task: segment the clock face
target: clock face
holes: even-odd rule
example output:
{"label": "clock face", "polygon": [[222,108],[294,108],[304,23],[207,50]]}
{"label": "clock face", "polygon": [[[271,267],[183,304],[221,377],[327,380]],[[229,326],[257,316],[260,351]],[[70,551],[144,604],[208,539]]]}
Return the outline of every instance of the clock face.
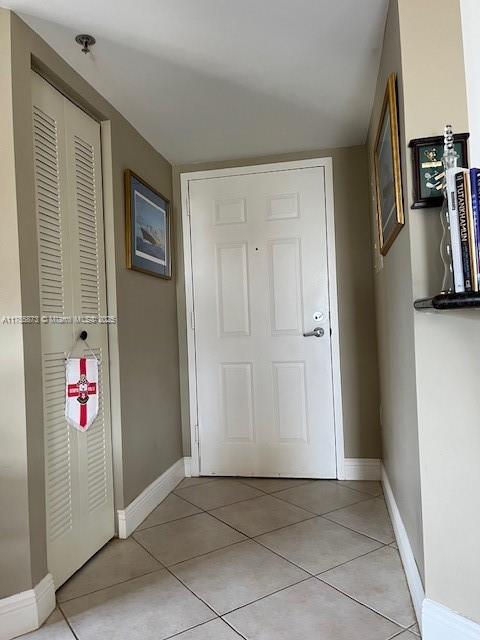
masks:
{"label": "clock face", "polygon": [[[434,145],[420,145],[418,149],[419,159],[420,187],[420,195],[421,199],[442,196],[442,190],[444,174],[442,159],[444,149],[442,144]],[[459,166],[462,166],[462,145],[459,141],[454,144],[455,150],[459,156]]]}

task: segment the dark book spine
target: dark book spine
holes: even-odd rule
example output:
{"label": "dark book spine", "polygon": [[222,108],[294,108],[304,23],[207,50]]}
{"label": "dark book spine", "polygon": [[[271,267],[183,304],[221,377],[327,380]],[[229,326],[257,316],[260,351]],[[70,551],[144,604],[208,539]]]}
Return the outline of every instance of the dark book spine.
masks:
{"label": "dark book spine", "polygon": [[462,260],[464,275],[465,287],[465,291],[472,291],[472,281],[471,264],[469,246],[469,240],[467,214],[466,194],[465,183],[465,172],[460,172],[455,177],[457,200],[457,204],[459,220],[461,247]]}

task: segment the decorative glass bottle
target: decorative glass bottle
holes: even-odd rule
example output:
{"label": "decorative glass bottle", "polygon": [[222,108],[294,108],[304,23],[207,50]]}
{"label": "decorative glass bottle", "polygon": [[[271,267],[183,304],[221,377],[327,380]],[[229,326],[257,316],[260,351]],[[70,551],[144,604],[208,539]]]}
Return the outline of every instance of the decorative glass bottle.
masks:
{"label": "decorative glass bottle", "polygon": [[[444,200],[441,208],[440,215],[443,232],[440,247],[440,253],[444,269],[444,273],[441,294],[454,293],[453,261],[452,256],[449,212],[446,185],[446,178],[444,177],[443,182]],[[448,168],[457,168],[458,155],[454,148],[454,142],[453,131],[451,125],[446,125],[444,136],[444,154],[442,159],[445,173]]]}

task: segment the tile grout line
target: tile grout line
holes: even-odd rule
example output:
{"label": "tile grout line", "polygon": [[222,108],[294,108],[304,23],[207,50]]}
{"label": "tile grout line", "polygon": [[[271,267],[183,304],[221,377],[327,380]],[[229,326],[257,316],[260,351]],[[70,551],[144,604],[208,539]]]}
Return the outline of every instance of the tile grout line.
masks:
{"label": "tile grout line", "polygon": [[[315,577],[309,574],[304,579],[300,580],[259,598],[251,602],[241,606],[233,609],[221,614],[214,610],[211,605],[210,605],[197,594],[179,577],[171,571],[169,567],[165,566],[165,569],[181,584],[193,595],[200,601],[206,605],[215,615],[215,619],[220,619],[233,629],[235,633],[239,633],[222,617],[228,615],[232,612],[261,600],[262,600],[274,594],[311,579]],[[182,633],[196,627],[197,627],[202,625],[194,625],[196,626],[184,630],[179,633]],[[208,553],[213,553],[222,549],[218,549]],[[146,548],[145,551],[154,557]],[[243,639],[244,635],[239,634]],[[206,622],[200,624],[205,624],[211,620]],[[245,541],[239,541],[244,543]],[[169,640],[167,638],[163,640]],[[229,547],[224,547],[224,549]],[[254,540],[250,538],[250,540]],[[240,543],[233,543],[238,544]],[[233,546],[235,545],[228,545]]]}
{"label": "tile grout line", "polygon": [[[177,489],[179,488],[184,489],[189,489],[198,486],[202,486],[210,483],[221,478],[222,479],[227,479],[230,477],[220,476],[191,476],[189,477],[184,477],[176,486],[172,491],[173,492]],[[181,488],[180,485],[185,479],[190,479],[193,478],[210,478],[204,482],[199,482],[194,484],[189,487],[185,487]]]}
{"label": "tile grout line", "polygon": [[60,612],[62,616],[62,617],[76,640],[80,640],[76,633],[75,632],[71,624],[66,615],[61,607],[61,603],[56,602],[56,605]]}
{"label": "tile grout line", "polygon": [[[257,537],[278,531],[319,517],[323,517],[334,524],[342,527],[358,535],[362,535],[381,545],[379,548],[330,568],[318,574],[314,574],[269,548],[251,536],[223,521],[214,514],[190,501],[182,496],[175,494],[175,489],[170,493],[175,495],[189,504],[200,510],[198,513],[180,517],[169,521],[141,529],[137,529],[132,533],[132,538],[153,560],[159,564],[158,568],[140,575],[107,586],[57,603],[58,608],[75,638],[79,640],[62,608],[63,604],[80,597],[92,594],[154,573],[158,571],[165,570],[176,580],[181,584],[193,595],[207,607],[216,616],[211,620],[220,619],[237,633],[240,637],[244,637],[222,617],[248,606],[284,590],[311,579],[316,579],[332,588],[351,600],[389,621],[401,627],[399,633],[391,637],[392,639],[410,628],[404,628],[382,614],[345,593],[322,580],[319,576],[328,571],[353,561],[368,554],[391,545],[393,543],[385,543],[334,521],[325,516],[336,511],[346,508],[353,505],[347,505],[322,514],[318,514],[286,500],[276,495],[275,492],[267,492],[247,484],[247,483],[235,478],[240,483],[255,489],[264,495],[255,496],[216,507],[213,509],[217,509],[252,500],[262,497],[267,496],[275,497],[287,504],[295,506],[302,509],[306,512],[312,514],[311,516],[302,520],[257,535]],[[170,566],[173,567],[188,561],[219,551],[224,550],[246,541],[250,540],[274,554],[279,558],[305,573],[307,577],[299,581],[270,593],[242,606],[233,609],[223,614],[218,614],[212,607],[193,591],[166,565],[157,558],[134,537],[135,533],[150,529],[170,522],[174,522],[191,517],[205,513],[211,516],[226,526],[243,535],[245,539],[181,561]],[[357,504],[368,500],[382,498],[381,493],[377,496],[368,495],[358,490],[352,489],[351,490],[363,495],[364,499],[352,504]],[[172,638],[193,628],[201,626],[210,621],[206,621],[168,637]],[[197,486],[202,486],[213,482],[213,479]],[[313,482],[313,480],[307,480],[299,486]]]}
{"label": "tile grout line", "polygon": [[162,565],[166,568],[175,567],[181,564],[195,560],[216,552],[225,550],[250,540],[250,539],[246,537],[242,540],[239,540],[224,546],[219,547],[203,553],[181,560],[170,565]]}
{"label": "tile grout line", "polygon": [[[190,486],[192,487],[179,487],[182,481],[171,491],[173,492],[180,488],[181,490],[188,489],[210,483],[216,479],[220,479],[230,481],[236,481],[244,485],[262,492],[269,496],[272,493],[248,483],[250,477],[242,476],[211,476],[213,480],[209,480]],[[313,482],[320,481],[323,479],[313,478],[298,478],[276,477],[262,477],[252,476],[251,479],[280,480],[296,480],[301,481],[296,486],[301,486]],[[208,477],[206,476],[190,476],[193,477]],[[286,489],[280,489],[279,491],[285,490],[289,488],[288,486]],[[339,482],[336,479],[335,482]]]}
{"label": "tile grout line", "polygon": [[[329,522],[345,529],[351,532],[355,533],[384,546],[390,546],[395,540],[390,543],[386,543],[369,535],[346,526],[331,519],[326,516],[338,510],[334,510],[321,514],[316,514],[290,502],[283,500],[281,501],[291,506],[296,506],[306,511],[311,514],[311,517],[305,518],[296,522],[292,523],[266,531],[255,536],[250,536],[244,532],[223,520],[213,513],[217,508],[212,511],[204,511],[209,515],[215,518],[224,524],[241,533],[251,539],[255,539],[260,536],[276,532],[282,529],[294,526],[303,522],[307,522],[316,518],[323,518]],[[230,505],[223,505],[226,506],[232,506],[239,503],[233,503]],[[347,507],[342,507],[339,509],[348,508],[348,504]]]}
{"label": "tile grout line", "polygon": [[354,561],[369,555],[377,551],[384,549],[384,548],[388,546],[381,543],[379,543],[383,545],[375,549],[369,551],[356,557],[341,563],[340,564],[320,572],[313,576],[320,579],[324,582],[320,577],[324,574],[335,569],[342,567]]}
{"label": "tile grout line", "polygon": [[257,538],[272,533],[298,525],[319,518],[323,519],[330,523],[338,526],[348,531],[357,535],[362,536],[374,542],[383,546],[389,546],[393,543],[385,543],[368,535],[351,528],[325,517],[324,515],[317,515],[294,523],[288,524],[283,526],[272,530],[266,531],[251,538],[252,539],[258,541]]}
{"label": "tile grout line", "polygon": [[312,515],[296,522],[291,523],[286,525],[251,536],[229,523],[224,521],[216,515],[208,511],[208,515],[210,515],[217,520],[244,535],[249,539],[254,540],[258,537],[279,531],[286,528],[299,524],[313,520],[321,516],[316,515]]}
{"label": "tile grout line", "polygon": [[[296,568],[301,570],[308,574],[309,576],[314,577],[314,575],[295,564],[294,562],[282,556],[276,552],[270,549],[261,543],[257,541],[254,537],[249,536],[245,534],[231,525],[227,525],[236,531],[246,536],[248,540],[253,542],[266,549],[278,557],[287,562]],[[216,519],[221,522],[223,522],[213,514],[209,514]],[[309,518],[299,522],[306,522],[315,518]],[[279,529],[275,529],[274,531],[280,530],[287,527],[280,527]],[[300,524],[298,523],[292,523],[292,525],[286,525],[289,526],[293,526],[293,524]],[[271,533],[270,531],[265,533]],[[261,535],[266,535],[264,534],[258,534]]]}
{"label": "tile grout line", "polygon": [[[156,572],[163,569],[169,570],[169,567],[174,567],[178,565],[210,554],[215,552],[227,549],[247,540],[252,540],[275,555],[298,569],[303,571],[313,578],[325,572],[318,574],[314,574],[295,563],[294,562],[271,549],[255,538],[257,537],[285,529],[304,522],[307,522],[316,518],[321,518],[325,516],[304,510],[312,514],[312,516],[298,522],[287,525],[259,534],[255,537],[249,535],[222,520],[212,513],[201,509],[199,513],[184,517],[164,523],[143,529],[134,531],[131,536],[132,540],[151,556],[160,566],[150,571],[144,573],[106,586],[77,596],[72,597],[62,601],[64,603],[69,602],[75,599],[99,592],[114,586],[126,583],[136,579]],[[167,565],[154,556],[140,541],[135,538],[135,533],[138,531],[142,531],[173,522],[186,519],[200,514],[204,513],[211,516],[221,523],[244,536],[245,538],[236,542],[196,555],[177,562],[171,565]],[[377,540],[350,528],[325,518],[327,520],[352,532],[365,537],[379,544],[384,545],[382,547],[389,546],[381,541]],[[185,499],[185,501],[197,508],[201,508]],[[239,502],[244,502],[255,499],[257,498],[250,498]],[[234,504],[239,504],[236,502],[221,506],[230,506]],[[292,505],[289,501],[281,500],[287,504]],[[357,558],[353,558],[345,563],[350,562]],[[222,507],[216,507],[217,509]],[[332,513],[331,511],[326,513]],[[330,568],[332,569],[337,566]],[[331,570],[329,569],[325,571]],[[343,565],[336,565],[341,566]]]}
{"label": "tile grout line", "polygon": [[238,630],[227,620],[225,620],[222,616],[221,619],[234,633],[240,635],[238,636],[244,640],[250,640]]}
{"label": "tile grout line", "polygon": [[391,636],[388,640],[394,640],[407,631],[408,632],[415,637],[415,633],[414,635],[410,630],[410,628],[406,629],[402,629],[399,633],[394,635],[395,636]]}
{"label": "tile grout line", "polygon": [[[321,514],[325,516],[338,511],[352,507],[359,504],[363,504],[365,502],[373,500],[378,500],[378,497],[376,497],[368,496],[362,500],[358,500],[358,501],[351,504],[336,508]],[[361,492],[356,492],[359,493]]]}
{"label": "tile grout line", "polygon": [[[197,507],[198,512],[178,517],[162,522],[144,527],[140,528],[141,524],[132,532],[131,536],[138,532],[143,531],[172,522],[176,522],[190,517],[196,515],[206,512]],[[187,504],[194,506],[192,502]],[[159,507],[162,504],[160,503]],[[175,496],[178,497],[180,496]]]}
{"label": "tile grout line", "polygon": [[[377,540],[371,539],[381,546],[357,557],[347,561],[346,562],[319,573],[320,574],[313,574],[309,571],[298,565],[290,559],[286,558],[275,551],[271,549],[254,538],[247,535],[247,539],[257,543],[258,544],[275,555],[279,558],[287,562],[296,568],[306,573],[309,576],[303,580],[299,581],[272,593],[257,599],[246,605],[242,605],[242,607],[237,608],[243,608],[244,606],[248,606],[248,604],[252,604],[273,594],[295,585],[308,579],[315,578],[319,580],[323,583],[329,586],[333,586],[327,583],[318,576],[322,575],[325,572],[343,565],[353,561],[360,557],[363,557],[381,549],[385,548],[389,546]],[[342,594],[344,595],[352,600],[358,604],[366,608],[371,610],[375,613],[392,622],[389,618],[365,605],[347,594]],[[225,547],[222,549],[218,549],[201,555],[208,555],[217,551],[223,550],[229,547]],[[275,530],[275,531],[292,526],[295,524],[301,524],[299,523],[293,523],[285,527],[281,527],[280,529]],[[177,565],[187,561],[195,559],[196,558],[192,558],[175,564]],[[227,525],[236,531],[243,533],[231,525]],[[310,518],[301,522],[309,521],[314,518]],[[227,615],[232,612],[230,611],[225,614],[220,615]],[[209,514],[213,517],[217,519],[215,515]],[[338,589],[336,589],[338,592],[343,593]],[[221,519],[220,522],[224,522]],[[265,535],[264,533],[259,535]],[[176,566],[176,565],[172,565],[172,567]],[[321,516],[315,516],[318,517],[323,517]],[[358,533],[357,531],[353,533]],[[232,544],[228,546],[233,546]],[[238,610],[235,609],[231,611]],[[338,523],[333,523],[336,524]],[[341,526],[343,525],[338,525]],[[266,532],[269,533],[271,532]],[[245,535],[247,534],[242,534]],[[369,536],[364,536],[367,537]],[[234,543],[237,544],[239,543]],[[201,556],[196,556],[199,557]],[[331,587],[334,588],[336,587]],[[398,623],[393,623],[396,624]],[[399,626],[401,625],[396,625]]]}
{"label": "tile grout line", "polygon": [[[145,549],[151,556],[173,575],[183,584],[184,584],[182,580],[172,571],[170,571],[170,567],[173,568],[181,564],[212,554],[216,552],[223,551],[239,544],[249,541],[251,541],[257,544],[291,565],[307,574],[307,577],[302,580],[298,582],[295,582],[279,590],[282,590],[300,582],[317,577],[308,571],[307,571],[290,560],[284,557],[260,543],[252,537],[245,534],[241,531],[230,525],[228,525],[211,513],[205,512],[209,515],[218,521],[233,529],[235,531],[245,536],[245,539],[230,544],[223,547],[218,548],[183,560],[168,566],[160,561],[147,549],[138,541],[137,542],[141,547]],[[304,522],[313,519],[320,516],[314,516],[303,521]],[[258,599],[264,599],[262,598],[267,597],[271,595],[277,591],[271,593],[266,595]],[[219,618],[222,615],[227,615],[230,611],[224,614],[218,614]],[[189,586],[185,585],[188,590],[190,591]],[[258,600],[253,601],[248,604],[252,604]],[[299,524],[297,523],[292,523],[292,525],[286,525],[289,526],[293,526],[293,524]],[[278,530],[286,527],[280,527]],[[246,604],[241,606],[247,606]],[[237,609],[233,609],[233,611]]]}
{"label": "tile grout line", "polygon": [[[213,510],[225,507],[255,499],[266,496],[265,495],[276,498],[287,504],[295,506],[315,515],[325,515],[323,514],[319,514],[308,508],[303,507],[280,496],[278,494],[297,487],[293,487],[269,493],[261,489],[248,485],[235,477],[233,477],[235,481],[261,492],[264,496],[255,496],[238,500],[214,507],[210,509],[202,507],[182,495],[175,493],[176,489],[172,491],[176,496],[181,498],[190,504],[209,513]],[[324,513],[331,513],[368,500],[376,499],[381,495],[383,499],[383,494],[379,494],[379,496],[373,496],[359,490],[351,489],[350,487],[339,485],[344,489],[363,496],[363,499],[326,512]],[[329,482],[331,481],[317,479],[317,480],[312,479],[296,486],[303,486],[315,482]],[[330,482],[340,483],[336,480]]]}
{"label": "tile grout line", "polygon": [[158,572],[165,570],[169,571],[174,577],[178,577],[170,571],[170,567],[174,567],[185,562],[199,558],[214,552],[223,550],[249,540],[251,538],[246,537],[242,540],[240,540],[222,547],[179,561],[171,565],[166,565],[152,554],[142,543],[135,539],[135,542],[150,556],[160,565],[156,568],[146,572],[93,590],[72,597],[61,601],[57,601],[57,606],[65,604],[77,599],[115,587],[152,574]]}
{"label": "tile grout line", "polygon": [[238,606],[219,615],[219,617],[223,620],[225,616],[227,616],[241,609],[243,609],[258,602],[277,594],[308,581],[312,580],[315,576],[307,575],[308,576],[289,585],[280,588],[270,593],[260,597],[252,601]]}
{"label": "tile grout line", "polygon": [[380,549],[378,548],[344,562],[331,568],[317,574],[313,573],[297,564],[293,561],[283,556],[279,553],[271,549],[267,546],[255,539],[250,539],[252,540],[280,558],[288,562],[297,568],[307,573],[310,577],[315,578],[321,575],[327,571],[332,570],[359,558],[374,552]]}
{"label": "tile grout line", "polygon": [[[272,496],[277,498],[288,504],[296,506],[312,513],[318,516],[321,515],[325,515],[326,513],[330,513],[353,506],[353,505],[368,501],[370,499],[372,499],[372,496],[367,496],[367,494],[362,494],[363,498],[352,503],[341,507],[336,508],[321,514],[316,513],[310,509],[305,507],[301,507],[297,504],[289,501],[284,498],[279,496],[278,493],[282,493],[284,491],[288,491],[288,489],[277,493]],[[359,491],[355,491],[355,493],[360,493]]]}
{"label": "tile grout line", "polygon": [[[292,487],[288,487],[284,489],[280,489],[279,491],[287,490],[290,488],[294,488],[297,486],[302,486],[306,484],[314,482],[320,479],[314,479],[292,478],[285,478],[281,477],[275,478],[266,478],[268,477],[262,478],[261,477],[256,479],[279,480],[301,480],[301,482],[296,484]],[[276,491],[270,492],[263,489],[259,488],[254,485],[249,484],[244,477],[238,477],[238,481],[247,486],[252,487],[266,494],[266,495],[270,495]]]}
{"label": "tile grout line", "polygon": [[[276,498],[286,504],[302,509],[307,512],[311,514],[315,517],[323,517],[331,513],[333,513],[360,503],[368,501],[368,500],[377,499],[377,497],[369,495],[362,493],[364,499],[350,504],[351,505],[346,505],[320,514],[315,512],[310,509],[306,508],[294,503],[287,500],[281,497],[274,493],[269,494],[260,490],[266,495],[271,497]],[[248,498],[243,499],[215,507],[213,507],[209,510],[199,506],[193,502],[182,496],[176,496],[181,498],[193,506],[197,508],[201,508],[205,513],[212,515],[212,511],[244,502],[246,502],[257,499],[265,496],[256,496]],[[340,526],[344,526],[339,523],[335,523]],[[289,489],[279,491],[280,493]],[[357,493],[361,493],[360,491],[354,491]],[[311,519],[312,518],[307,518],[304,520]],[[379,543],[381,541],[375,540]],[[195,513],[191,515],[196,515]],[[359,531],[355,533],[360,533]],[[360,535],[365,535],[364,533]],[[369,535],[365,537],[370,537]],[[349,529],[353,531],[353,529]],[[374,540],[374,538],[370,538]]]}
{"label": "tile grout line", "polygon": [[[210,621],[214,619],[220,618],[220,615],[205,601],[193,591],[177,576],[166,566],[164,566],[164,569],[178,582],[186,589],[197,599],[201,602],[214,614],[214,618],[205,622],[205,623]],[[153,554],[149,550],[144,547],[145,551],[154,558]],[[189,629],[184,629],[181,633],[195,627],[190,627]],[[193,625],[196,626],[201,626],[199,625]],[[142,547],[141,543],[139,543]]]}
{"label": "tile grout line", "polygon": [[[271,497],[275,497],[284,503],[302,509],[308,513],[312,514],[312,517],[303,519],[297,523],[293,523],[284,527],[279,527],[273,530],[267,531],[261,534],[258,534],[258,536],[273,532],[293,525],[313,519],[316,517],[325,517],[328,521],[333,523],[357,534],[362,535],[378,543],[382,544],[386,546],[395,542],[395,538],[391,543],[385,543],[364,533],[358,531],[347,526],[330,519],[326,517],[330,514],[360,503],[370,500],[374,499],[378,499],[379,496],[372,496],[356,490],[351,490],[362,494],[365,498],[349,505],[344,506],[321,514],[316,513],[311,510],[296,504],[288,501],[283,498],[279,497],[273,493],[268,493],[261,490],[257,489],[266,495]],[[179,497],[189,504],[201,510],[202,513],[206,513],[214,517],[219,521],[251,539],[253,539],[252,537],[237,529],[219,518],[212,513],[214,510],[238,504],[242,502],[246,502],[257,499],[265,496],[256,496],[252,498],[248,498],[218,506],[211,509],[212,510],[205,509],[187,499],[182,496],[178,496],[175,494],[178,498]],[[165,524],[178,520],[184,519],[200,514],[192,514],[189,516],[187,516],[177,519],[149,527],[148,529]],[[140,530],[137,529],[132,533],[132,537],[137,531],[141,531],[145,529]],[[308,480],[305,484],[316,481],[314,480]],[[174,493],[175,489],[174,490],[170,493]],[[285,491],[289,489],[287,489],[280,491]],[[297,485],[302,487],[303,485]],[[346,487],[348,489],[350,488]]]}
{"label": "tile grout line", "polygon": [[376,614],[393,624],[394,624],[400,628],[399,634],[403,632],[408,631],[409,627],[405,627],[398,622],[390,618],[385,614],[378,611],[372,607],[358,600],[353,596],[343,591],[338,587],[327,582],[323,579],[319,576],[315,576],[317,580],[318,580],[354,602]]}
{"label": "tile grout line", "polygon": [[[97,593],[104,590],[130,582],[138,578],[141,578],[152,574],[162,570],[166,568],[161,562],[155,559],[160,566],[156,567],[156,568],[141,574],[113,583],[113,584],[98,588],[88,592],[84,593],[59,601],[57,599],[57,603],[62,605],[70,602],[73,600]],[[143,546],[141,545],[136,541],[139,546]],[[143,551],[145,549],[142,547]]]}
{"label": "tile grout line", "polygon": [[[211,606],[193,591],[175,574],[171,571],[169,567],[165,566],[165,569],[185,587],[189,591],[198,599],[202,602],[220,618],[225,622],[224,617],[239,609],[246,607],[271,596],[284,590],[312,579],[316,579],[320,581],[324,584],[328,584],[322,580],[315,575],[301,568],[297,565],[291,561],[284,558],[272,550],[265,547],[249,536],[247,536],[247,539],[258,544],[266,549],[278,557],[287,562],[296,568],[303,571],[308,575],[304,579],[300,580],[268,594],[239,607],[237,607],[229,611],[222,614],[218,614]],[[357,601],[346,594],[342,594],[358,604],[359,606],[363,606],[368,609],[370,608]],[[223,547],[223,548],[212,551],[202,555],[207,555],[211,554],[225,549],[229,547]],[[392,622],[392,621],[386,618],[377,612],[372,610],[376,614]],[[158,560],[146,548],[145,550],[156,560]],[[330,585],[326,585],[334,589],[340,593],[343,593]],[[230,527],[240,533],[243,533],[232,527]],[[238,544],[246,541],[244,540],[234,544]],[[144,546],[139,542],[137,541],[140,546]],[[210,515],[215,518],[211,513]],[[194,557],[189,560],[195,559]],[[181,562],[187,562],[187,560]],[[217,520],[222,521],[217,518]],[[233,630],[236,632],[236,629]],[[228,545],[233,546],[235,545]]]}
{"label": "tile grout line", "polygon": [[[395,543],[395,538],[392,542],[386,543],[373,537],[372,536],[362,532],[356,530],[343,524],[339,523],[332,519],[327,517],[330,514],[327,514],[320,516],[323,517],[330,522],[334,524],[336,524],[354,533],[356,533],[362,535],[367,538],[373,541],[381,544],[385,546],[390,546],[394,541]],[[328,512],[331,513],[333,512]]]}
{"label": "tile grout line", "polygon": [[[399,624],[381,613],[372,608],[357,600],[353,597],[343,592],[320,578],[319,576],[329,570],[327,570],[318,574],[312,574],[296,564],[292,561],[283,557],[279,554],[272,550],[267,547],[250,536],[247,535],[247,538],[252,541],[255,542],[266,549],[273,553],[278,557],[286,561],[295,567],[305,572],[309,577],[305,578],[305,579],[283,588],[272,593],[257,599],[247,604],[232,610],[224,614],[220,614],[220,617],[227,615],[237,610],[264,599],[279,592],[301,583],[305,581],[313,578],[318,580],[324,584],[335,590],[339,593],[348,598],[357,604],[371,611],[377,615],[390,622],[396,625],[400,628],[399,634],[398,635],[409,629],[403,627]],[[378,544],[383,545],[382,546],[358,557],[362,557],[369,554],[389,546],[389,544],[386,544],[369,536],[365,536]],[[346,507],[342,507],[338,509],[333,510],[326,513],[332,513],[339,510],[343,508],[347,508],[351,505],[347,505]],[[213,514],[211,512],[207,512],[207,513],[221,522],[224,522],[218,518]],[[226,525],[240,533],[244,533],[231,525]],[[293,523],[285,527],[281,527],[280,529],[285,528],[292,526],[300,523]],[[363,535],[356,531],[348,528],[347,526],[343,528],[348,529],[353,532],[358,534]],[[339,525],[340,526],[344,526],[327,518],[324,519]],[[325,514],[320,515],[315,513],[315,517],[324,517]],[[347,564],[347,563],[357,559],[358,558],[354,558],[342,564]],[[376,499],[378,498],[370,496],[366,499]],[[364,502],[367,500],[362,500],[358,502],[352,504],[359,504],[360,502]],[[308,518],[308,519],[299,522],[303,522],[308,521],[314,518]],[[285,500],[283,501],[289,504],[293,504]],[[229,505],[222,505],[225,506],[231,506]],[[214,553],[214,551],[208,553]],[[230,503],[233,504],[238,504],[236,503]],[[336,568],[335,566],[331,569]],[[265,533],[270,533],[269,531]],[[259,535],[264,535],[263,533]],[[393,638],[397,636],[392,636]],[[276,529],[277,532],[279,529]]]}
{"label": "tile grout line", "polygon": [[[381,489],[380,493],[376,494],[372,494],[357,488],[351,487],[350,486],[346,484],[342,484],[342,483],[351,482],[356,482],[358,481],[340,480],[335,480],[336,483],[340,484],[340,486],[343,486],[352,490],[366,495],[370,495],[373,498],[380,497],[380,496],[384,497],[383,488]],[[361,480],[357,482],[378,482],[381,486],[381,481],[364,481]]]}
{"label": "tile grout line", "polygon": [[[268,492],[248,484],[239,479],[241,477],[231,476],[224,479],[235,481],[242,485],[260,492],[262,495],[252,496],[248,498],[244,498],[209,508],[213,510],[252,500],[267,496],[276,497],[274,492]],[[206,512],[210,512],[208,508],[201,507],[182,495],[175,493],[176,488],[171,492],[185,501],[194,506],[201,509]],[[307,480],[300,485],[302,486],[316,481],[314,480]],[[277,498],[292,505],[293,504],[281,498]],[[288,490],[288,488],[279,490],[279,492]],[[305,509],[304,510],[314,514],[311,510]],[[194,487],[186,487],[187,490]],[[195,485],[197,486],[204,486],[203,485]],[[203,484],[209,484],[208,482]],[[292,506],[298,506],[297,504]]]}
{"label": "tile grout line", "polygon": [[[224,504],[216,506],[210,508],[210,510],[213,510],[239,503],[248,501],[253,500],[264,497],[269,494],[263,494],[265,495],[250,496],[252,497],[245,498]],[[180,495],[174,494],[178,497],[181,497],[183,500],[196,507],[202,509],[202,511],[209,513],[208,508],[202,507],[189,500],[183,496],[178,496]]]}
{"label": "tile grout line", "polygon": [[350,600],[359,606],[368,610],[387,621],[399,627],[399,631],[393,636],[386,640],[392,640],[400,634],[408,630],[402,627],[397,623],[388,618],[384,615],[376,611],[370,607],[356,600],[352,597],[340,591],[340,590],[325,582],[316,576],[309,575],[307,578],[286,586],[271,593],[261,597],[251,602],[235,608],[219,616],[225,623],[224,617],[242,609],[246,608],[260,601],[282,592],[288,589],[313,579],[317,580],[326,586],[331,588]]}
{"label": "tile grout line", "polygon": [[183,634],[192,631],[201,627],[217,620],[220,620],[229,626],[237,635],[244,640],[248,640],[244,636],[231,627],[228,622],[222,619],[221,616],[217,616],[217,617],[205,622],[200,623],[189,628],[162,639],[160,640],[173,640]]}
{"label": "tile grout line", "polygon": [[[272,495],[276,492],[286,491],[286,490],[307,484],[317,482],[331,482],[343,487],[362,494],[367,495],[373,498],[385,495],[383,494],[383,489],[379,493],[373,494],[363,490],[352,487],[344,483],[353,481],[335,479],[327,480],[320,478],[298,478],[278,477],[274,476],[270,477],[260,477],[252,476],[252,479],[281,480],[296,480],[301,481],[292,487],[288,487],[284,489],[275,490],[270,492],[260,488],[248,482],[249,477],[241,476],[215,476],[212,478],[221,478],[223,479],[237,481],[247,486],[252,487],[268,495]],[[207,481],[194,486],[200,486],[212,482],[212,480]],[[370,481],[373,482],[378,482],[381,486],[381,481]],[[172,491],[174,491],[179,487],[178,486]],[[185,489],[192,488],[190,487],[185,487]],[[206,476],[197,476],[201,478]]]}

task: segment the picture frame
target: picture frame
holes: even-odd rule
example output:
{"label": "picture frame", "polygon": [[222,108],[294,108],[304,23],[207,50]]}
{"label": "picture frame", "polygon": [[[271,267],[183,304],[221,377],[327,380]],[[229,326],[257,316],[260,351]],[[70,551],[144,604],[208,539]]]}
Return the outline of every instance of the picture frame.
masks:
{"label": "picture frame", "polygon": [[[410,141],[409,145],[412,149],[413,177],[414,189],[412,209],[428,208],[441,206],[444,198],[442,191],[443,177],[443,167],[442,158],[444,151],[444,136],[437,136],[414,139]],[[454,134],[454,147],[459,156],[458,167],[468,168],[468,148],[467,141],[469,137],[469,133]]]}
{"label": "picture frame", "polygon": [[404,216],[400,151],[397,100],[396,83],[396,74],[391,74],[388,79],[374,147],[374,165],[377,220],[380,253],[385,257],[405,223]]}
{"label": "picture frame", "polygon": [[125,225],[127,268],[160,278],[171,279],[172,275],[171,232],[171,210],[169,200],[134,172],[128,169],[124,172],[125,188],[125,203],[126,221]]}

